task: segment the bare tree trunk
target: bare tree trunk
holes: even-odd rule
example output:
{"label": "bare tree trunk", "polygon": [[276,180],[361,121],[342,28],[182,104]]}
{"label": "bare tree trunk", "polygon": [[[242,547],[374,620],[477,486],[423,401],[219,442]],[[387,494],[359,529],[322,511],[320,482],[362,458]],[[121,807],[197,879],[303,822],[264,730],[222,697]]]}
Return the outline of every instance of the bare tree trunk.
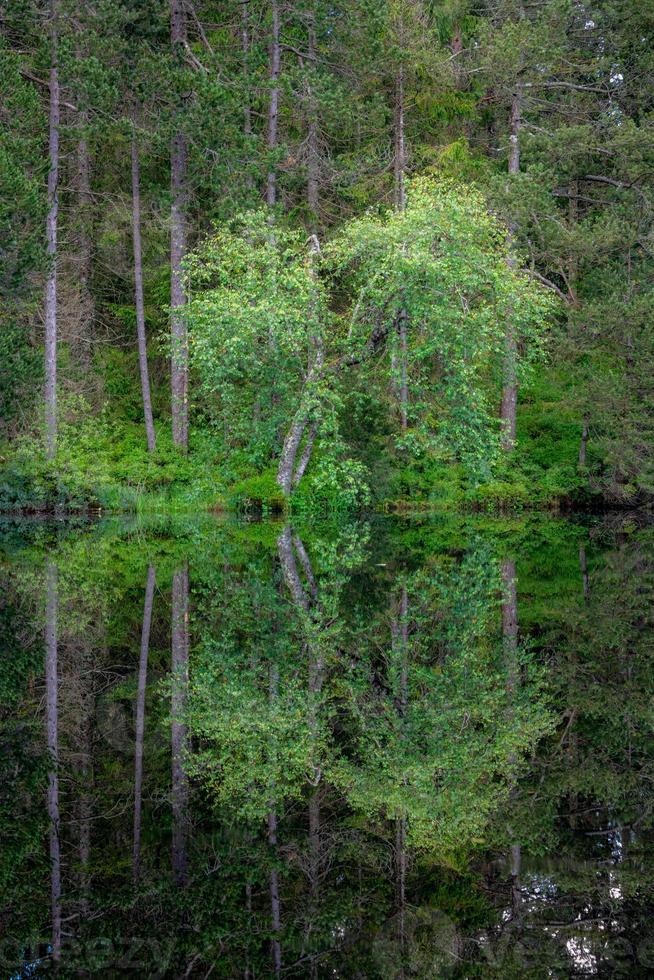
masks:
{"label": "bare tree trunk", "polygon": [[244,100],[244,106],[243,131],[246,136],[250,136],[252,132],[252,116],[249,93],[249,65],[248,61],[250,53],[249,10],[249,0],[242,0],[241,5],[241,48],[243,56],[243,76],[246,90]]}
{"label": "bare tree trunk", "polygon": [[[187,451],[188,445],[188,346],[187,325],[184,313],[186,298],[183,282],[182,264],[187,252],[187,235],[186,212],[188,197],[187,179],[188,161],[188,151],[186,137],[180,125],[178,131],[174,134],[171,145],[171,192],[172,196],[171,213],[171,341],[172,347],[171,368],[172,422],[173,442]],[[184,0],[171,0],[171,40],[173,51],[181,63],[187,41]]]}
{"label": "bare tree trunk", "polygon": [[318,431],[318,423],[315,419],[311,424],[306,434],[304,446],[295,470],[292,477],[292,487],[295,488],[299,483],[304,474],[310,460]]}
{"label": "bare tree trunk", "polygon": [[[249,0],[241,0],[241,30],[242,72],[244,89],[243,102],[243,132],[248,144],[246,168],[250,161],[249,139],[252,134],[252,112],[250,94],[250,69],[249,65],[250,49],[250,35]],[[245,183],[248,189],[253,189],[254,182],[250,172],[246,172]]]}
{"label": "bare tree trunk", "polygon": [[[317,433],[317,419],[309,431],[302,456],[296,472],[295,463],[302,439],[309,421],[309,415],[317,410],[316,406],[311,404],[311,390],[314,383],[321,375],[323,369],[325,352],[320,327],[318,329],[311,338],[308,369],[300,404],[283,444],[277,474],[277,481],[286,497],[290,496],[292,488],[299,482],[309,462]],[[316,235],[311,235],[311,255],[314,257],[320,253],[320,245]]]}
{"label": "bare tree trunk", "polygon": [[516,568],[515,561],[506,559],[502,564],[502,579],[504,592],[502,604],[502,628],[505,659],[507,666],[507,688],[510,695],[515,691],[518,683],[517,670],[518,624],[516,574]]}
{"label": "bare tree trunk", "polygon": [[92,640],[85,638],[80,654],[80,670],[79,674],[80,696],[79,769],[80,796],[79,801],[79,833],[78,846],[79,864],[80,914],[83,918],[88,915],[91,880],[89,872],[91,841],[93,764],[92,748],[93,748],[92,728],[95,703],[93,687],[93,658],[96,648]]}
{"label": "bare tree trunk", "polygon": [[136,887],[140,876],[142,790],[145,712],[145,702],[150,633],[155,583],[155,569],[151,564],[148,569],[142,627],[136,709],[135,738],[135,777],[134,800],[133,845],[133,880]]}
{"label": "bare tree trunk", "polygon": [[398,319],[399,355],[399,369],[400,373],[399,386],[400,416],[401,432],[406,435],[408,427],[408,368],[407,361],[408,357],[407,314],[405,309],[401,309]]}
{"label": "bare tree trunk", "polygon": [[[319,167],[318,126],[317,108],[310,84],[306,84],[305,98],[307,102],[308,120],[307,145],[307,200],[310,216],[310,224],[315,232],[317,228],[319,204],[319,183],[318,179]],[[310,71],[315,61],[316,36],[315,31],[315,14],[312,9],[308,14],[308,50],[309,69]]]}
{"label": "bare tree trunk", "polygon": [[279,462],[277,480],[285,496],[290,496],[292,485],[293,473],[298,450],[307,424],[306,414],[301,411],[296,417],[290,429],[285,438]]}
{"label": "bare tree trunk", "polygon": [[[514,710],[513,700],[519,685],[518,662],[518,630],[517,581],[515,560],[506,559],[502,564],[503,599],[502,604],[502,628],[504,655],[507,673],[506,688],[509,701],[508,715],[513,718]],[[511,877],[511,906],[512,923],[519,923],[521,912],[521,891],[520,880],[521,858],[521,846],[515,839],[514,828],[508,827],[508,833],[512,841],[510,851]],[[515,774],[516,758],[512,752],[508,761],[513,770],[510,775],[511,785],[511,797],[515,795],[516,772]]]}
{"label": "bare tree trunk", "polygon": [[173,674],[171,743],[172,747],[172,856],[173,874],[178,885],[185,886],[188,880],[187,857],[188,815],[188,780],[184,768],[184,761],[187,739],[187,732],[183,717],[186,704],[188,684],[189,634],[189,599],[188,566],[185,562],[183,567],[174,572],[172,588],[172,670]]}
{"label": "bare tree trunk", "polygon": [[[406,164],[405,125],[405,90],[404,65],[399,66],[396,79],[395,114],[394,188],[394,204],[397,211],[402,212],[406,209],[406,193],[405,186]],[[402,308],[397,316],[397,326],[399,345],[398,357],[399,365],[399,383],[397,387],[400,411],[400,422],[402,434],[406,434],[408,426],[408,321],[407,310]]]}
{"label": "bare tree trunk", "polygon": [[405,182],[406,168],[405,123],[405,86],[404,67],[400,64],[396,78],[395,111],[395,139],[394,162],[394,205],[396,210],[401,212],[405,210],[406,202]]}
{"label": "bare tree trunk", "polygon": [[[268,111],[267,148],[271,156],[276,151],[278,142],[279,81],[281,67],[280,22],[279,6],[277,0],[271,0],[272,31],[271,36],[269,72],[270,88],[270,95]],[[271,163],[267,177],[266,198],[267,205],[272,208],[277,203],[277,189],[276,166]]]}
{"label": "bare tree trunk", "polygon": [[590,584],[585,546],[582,543],[579,547],[579,562],[582,578],[582,582],[584,601],[587,603],[590,597]]}
{"label": "bare tree trunk", "polygon": [[[509,451],[515,446],[518,389],[517,380],[517,355],[518,351],[517,340],[514,325],[510,319],[506,327],[504,342],[503,386],[500,416],[502,428],[502,446],[505,451]],[[522,99],[520,89],[516,88],[512,98],[510,122],[510,140],[508,170],[509,174],[516,174],[520,172],[520,145],[521,115]],[[514,261],[511,257],[508,264],[513,267]]]}
{"label": "bare tree trunk", "polygon": [[[84,135],[77,142],[77,196],[78,202],[79,236],[77,245],[82,323],[81,335],[78,339],[79,346],[78,357],[80,365],[86,373],[91,367],[93,334],[94,304],[91,288],[91,273],[92,251],[91,236],[89,228],[92,199],[90,183],[90,158],[86,136]],[[87,113],[80,113],[80,121],[83,126],[88,122]]]}
{"label": "bare tree trunk", "polygon": [[[271,916],[271,928],[273,936],[271,943],[271,950],[275,977],[280,976],[282,967],[282,953],[280,937],[281,927],[281,904],[279,888],[279,877],[277,868],[274,863],[271,868],[269,884]],[[273,861],[277,860],[278,831],[277,813],[274,802],[272,800],[268,814],[268,843],[272,853]],[[273,665],[270,669],[269,690],[270,702],[277,700],[279,679],[277,667]],[[274,784],[271,788],[274,794]]]}
{"label": "bare tree trunk", "polygon": [[47,254],[49,265],[46,283],[44,315],[45,327],[45,409],[47,458],[52,461],[56,455],[57,433],[57,251],[59,156],[59,126],[60,122],[59,87],[57,60],[57,9],[56,0],[51,0],[50,10],[51,26],[51,64],[49,82],[49,166],[47,190],[48,209],[46,223]]}
{"label": "bare tree trunk", "polygon": [[581,468],[585,468],[587,460],[587,445],[589,434],[589,428],[587,419],[585,417],[583,421],[579,448],[578,465]]}
{"label": "bare tree trunk", "polygon": [[[397,695],[397,710],[402,723],[402,736],[404,740],[404,722],[408,705],[408,591],[405,581],[402,586],[399,609],[399,620],[392,623],[392,635],[394,651],[399,658],[399,671]],[[398,912],[397,924],[398,930],[398,941],[401,952],[402,966],[401,976],[404,976],[403,967],[404,952],[406,941],[406,880],[407,862],[406,839],[406,816],[403,812],[396,820],[396,841],[395,848],[396,870],[396,896]]]}
{"label": "bare tree trunk", "polygon": [[49,844],[51,887],[52,951],[52,959],[56,962],[60,960],[61,954],[61,862],[59,796],[58,771],[59,761],[58,728],[58,650],[57,627],[58,600],[57,569],[54,563],[48,561],[46,569],[45,673],[46,687],[46,716],[47,740],[50,768],[48,780],[47,806],[49,821]]}
{"label": "bare tree trunk", "polygon": [[136,134],[133,130],[131,144],[132,206],[132,220],[134,264],[135,301],[139,364],[148,452],[154,452],[156,443],[153,419],[147,356],[147,344],[146,339],[142,263],[141,230],[140,178],[139,156]]}

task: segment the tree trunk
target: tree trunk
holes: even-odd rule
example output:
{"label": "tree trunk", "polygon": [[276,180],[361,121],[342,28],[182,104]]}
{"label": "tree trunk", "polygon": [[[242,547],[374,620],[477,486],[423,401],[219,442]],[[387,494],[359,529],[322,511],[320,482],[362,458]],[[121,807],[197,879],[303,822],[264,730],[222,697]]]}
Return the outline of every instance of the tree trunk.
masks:
{"label": "tree trunk", "polygon": [[189,786],[184,766],[187,739],[187,732],[183,717],[186,704],[188,684],[189,632],[189,600],[188,567],[186,563],[174,573],[172,588],[172,671],[173,675],[171,740],[172,748],[172,859],[174,879],[179,886],[186,886],[188,879],[187,861],[188,805]]}
{"label": "tree trunk", "polygon": [[[269,883],[272,939],[271,944],[271,951],[275,976],[280,977],[282,966],[282,953],[280,937],[281,925],[281,904],[279,888],[279,876],[277,868],[274,863],[271,867]],[[278,826],[277,815],[274,800],[271,804],[268,814],[268,844],[271,849],[273,862],[277,860],[278,832]],[[270,669],[269,688],[270,701],[274,704],[278,696],[279,677],[277,667],[273,665]],[[275,789],[274,784],[271,788],[273,794]]]}
{"label": "tree trunk", "polygon": [[289,497],[291,493],[294,468],[298,450],[307,424],[306,414],[300,412],[296,417],[290,429],[285,438],[279,463],[277,481],[285,496]]}
{"label": "tree trunk", "polygon": [[49,263],[45,291],[44,319],[45,323],[45,401],[46,447],[47,458],[52,461],[56,455],[57,435],[57,243],[58,219],[59,140],[60,109],[59,104],[59,86],[57,62],[57,8],[55,0],[51,0],[51,64],[49,82],[49,167],[47,187],[47,197],[48,207],[46,223],[47,257]]}
{"label": "tree trunk", "polygon": [[[405,101],[404,66],[400,65],[396,78],[395,115],[394,178],[394,206],[397,211],[402,212],[406,209],[406,193],[405,186],[406,164],[405,127]],[[397,385],[397,394],[399,402],[401,433],[406,435],[408,423],[408,318],[406,309],[401,308],[397,318],[397,326],[399,347],[395,369],[399,368],[399,381]]]}
{"label": "tree trunk", "polygon": [[400,420],[402,435],[406,434],[408,427],[408,368],[407,361],[408,357],[407,316],[406,309],[401,309],[398,319],[399,355],[399,370],[400,374],[399,385]]}
{"label": "tree trunk", "polygon": [[[309,213],[309,223],[315,233],[318,223],[319,195],[319,183],[318,179],[319,167],[319,136],[317,108],[311,86],[307,83],[305,94],[307,104],[308,120],[307,145],[307,184],[306,188]],[[311,10],[308,14],[308,52],[309,70],[311,70],[315,60],[316,37],[315,32],[315,13]]]}
{"label": "tree trunk", "polygon": [[132,205],[132,217],[134,264],[135,301],[139,364],[148,452],[154,452],[156,443],[152,411],[147,355],[143,285],[141,237],[140,182],[140,173],[138,147],[136,135],[133,131],[131,143]]}
{"label": "tree trunk", "polygon": [[[91,288],[91,276],[92,246],[90,228],[92,198],[90,183],[90,158],[86,136],[82,136],[77,142],[77,188],[79,231],[79,238],[77,246],[81,308],[81,321],[82,325],[78,341],[79,345],[78,358],[80,365],[85,372],[90,372],[92,357],[94,303]],[[87,113],[80,113],[80,122],[84,127],[88,122]]]}
{"label": "tree trunk", "polygon": [[579,468],[585,468],[587,460],[587,443],[589,435],[588,421],[585,417],[583,421],[579,448],[578,463]]}
{"label": "tree trunk", "polygon": [[[171,260],[171,384],[172,406],[172,433],[174,443],[186,451],[188,447],[188,345],[187,326],[184,309],[186,303],[182,264],[187,252],[187,236],[186,211],[188,196],[187,181],[188,159],[187,141],[181,126],[174,135],[171,144],[171,240],[170,244]],[[184,0],[171,0],[171,40],[173,53],[182,63],[186,41],[186,19],[184,9]]]}
{"label": "tree trunk", "polygon": [[516,568],[515,561],[506,559],[502,564],[502,582],[504,591],[502,605],[502,627],[504,651],[507,668],[507,689],[511,695],[515,691],[518,683],[517,670],[518,622],[516,576]]}
{"label": "tree trunk", "polygon": [[[290,428],[284,440],[278,468],[277,481],[286,497],[290,496],[292,488],[298,484],[309,462],[317,433],[318,422],[315,420],[309,431],[302,456],[296,472],[295,463],[301,442],[308,423],[310,414],[317,410],[316,405],[311,403],[311,390],[313,385],[321,376],[324,364],[324,344],[320,328],[310,337],[309,363],[300,406],[296,412]],[[311,235],[311,257],[320,254],[320,245],[316,235]]]}
{"label": "tree trunk", "polygon": [[151,564],[148,569],[142,627],[136,707],[135,740],[135,775],[133,841],[133,876],[134,886],[138,884],[140,873],[142,790],[146,686],[151,622],[155,583],[155,569]]}
{"label": "tree trunk", "polygon": [[249,22],[249,0],[242,0],[241,5],[241,48],[243,56],[243,75],[245,91],[244,98],[244,104],[243,131],[246,136],[252,135],[252,117],[249,92],[249,65],[250,45]]}
{"label": "tree trunk", "polygon": [[58,600],[57,569],[53,562],[48,561],[46,568],[45,674],[46,686],[46,717],[47,741],[50,769],[48,776],[47,809],[49,820],[49,844],[51,887],[52,951],[52,959],[56,962],[60,960],[61,954],[61,862],[59,796],[58,771],[59,761],[58,726],[58,649],[57,626]]}
{"label": "tree trunk", "polygon": [[[518,349],[516,333],[513,323],[509,320],[506,329],[504,343],[503,386],[500,416],[502,429],[502,446],[505,451],[509,451],[515,446],[516,432],[516,420],[518,391],[516,366]],[[508,167],[509,175],[520,173],[520,152],[521,108],[522,100],[520,90],[516,89],[512,97],[510,123],[510,141]],[[508,264],[513,267],[514,261],[511,257]],[[512,235],[516,229],[510,228]]]}
{"label": "tree trunk", "polygon": [[[277,148],[278,140],[279,84],[279,79],[281,67],[280,22],[279,6],[277,0],[271,0],[272,32],[271,36],[269,70],[270,94],[268,113],[267,148],[271,158]],[[272,208],[277,203],[277,189],[276,166],[270,161],[267,179],[266,196],[267,205]]]}
{"label": "tree trunk", "polygon": [[313,448],[318,431],[318,422],[314,420],[311,424],[306,434],[305,443],[298,463],[292,477],[292,487],[295,488],[299,483],[307,467],[311,457]]}
{"label": "tree trunk", "polygon": [[394,175],[394,206],[397,211],[404,212],[406,205],[405,178],[406,170],[405,119],[404,66],[400,65],[396,78],[395,121]]}
{"label": "tree trunk", "polygon": [[579,547],[579,562],[582,579],[583,594],[585,603],[588,603],[590,596],[590,584],[585,546],[582,543]]}
{"label": "tree trunk", "polygon": [[79,658],[79,672],[77,680],[80,690],[80,699],[79,710],[80,718],[78,752],[78,778],[80,790],[78,816],[79,891],[80,895],[79,909],[82,918],[88,916],[91,879],[89,871],[91,843],[93,766],[93,719],[95,706],[93,676],[96,646],[91,637],[85,637],[82,643]]}

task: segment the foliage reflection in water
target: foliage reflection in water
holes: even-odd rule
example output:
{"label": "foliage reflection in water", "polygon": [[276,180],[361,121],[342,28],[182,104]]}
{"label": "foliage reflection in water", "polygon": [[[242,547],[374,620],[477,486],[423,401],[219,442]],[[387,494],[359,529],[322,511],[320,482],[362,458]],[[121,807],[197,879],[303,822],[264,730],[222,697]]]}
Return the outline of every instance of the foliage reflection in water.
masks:
{"label": "foliage reflection in water", "polygon": [[3,525],[1,740],[2,749],[1,966],[5,976],[72,975],[187,977],[483,977],[650,976],[654,963],[652,847],[653,531],[644,521],[605,518],[587,524],[534,516],[510,522],[449,516],[313,527],[209,520],[85,524],[16,522]]}

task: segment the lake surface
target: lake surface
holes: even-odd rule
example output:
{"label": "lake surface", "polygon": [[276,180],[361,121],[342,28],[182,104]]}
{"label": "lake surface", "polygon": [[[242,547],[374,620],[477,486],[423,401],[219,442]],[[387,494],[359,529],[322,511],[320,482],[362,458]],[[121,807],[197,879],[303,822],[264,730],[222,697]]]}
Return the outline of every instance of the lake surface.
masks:
{"label": "lake surface", "polygon": [[3,976],[254,978],[285,977],[377,978],[650,977],[654,974],[654,642],[654,528],[638,515],[568,520],[534,515],[512,520],[450,515],[313,525],[217,520],[4,521],[1,525],[0,672],[0,970]]}

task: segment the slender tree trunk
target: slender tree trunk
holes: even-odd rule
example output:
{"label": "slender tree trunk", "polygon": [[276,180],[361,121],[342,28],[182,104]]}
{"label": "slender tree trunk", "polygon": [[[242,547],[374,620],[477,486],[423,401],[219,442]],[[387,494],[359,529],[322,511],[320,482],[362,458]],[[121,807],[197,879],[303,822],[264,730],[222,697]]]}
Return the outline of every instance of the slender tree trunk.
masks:
{"label": "slender tree trunk", "polygon": [[245,89],[244,102],[243,132],[247,136],[252,135],[252,116],[249,92],[249,66],[250,44],[249,17],[249,0],[242,0],[241,5],[241,47],[243,58],[243,76]]}
{"label": "slender tree trunk", "polygon": [[[241,33],[242,71],[244,91],[243,98],[243,133],[246,138],[247,150],[246,167],[250,166],[250,158],[249,139],[252,135],[252,114],[250,94],[250,70],[249,66],[250,48],[250,29],[249,0],[241,0]],[[245,184],[248,189],[253,189],[254,183],[251,173],[247,169],[245,177]]]}
{"label": "slender tree trunk", "polygon": [[[503,599],[502,604],[502,628],[504,655],[507,673],[506,688],[509,701],[508,713],[510,718],[514,715],[514,698],[519,685],[518,662],[518,630],[517,581],[515,560],[506,559],[502,564]],[[512,923],[518,924],[521,913],[521,889],[520,885],[521,845],[516,841],[514,827],[508,827],[508,834],[512,842],[510,849]],[[515,772],[516,758],[512,752],[508,760],[512,770],[510,777],[511,781],[511,797],[515,796],[515,788],[516,776]]]}
{"label": "slender tree trunk", "polygon": [[147,344],[146,340],[143,283],[141,235],[140,172],[138,148],[136,135],[133,131],[131,143],[132,207],[132,218],[134,265],[135,301],[139,364],[148,452],[154,452],[156,443],[153,419],[147,356]]}
{"label": "slender tree trunk", "polygon": [[45,635],[46,715],[47,739],[50,769],[48,778],[47,806],[49,821],[49,844],[51,887],[52,951],[52,959],[56,962],[61,958],[61,862],[59,796],[58,771],[59,763],[58,724],[58,649],[57,626],[58,602],[57,568],[50,560],[46,567],[46,612]]}
{"label": "slender tree trunk", "polygon": [[189,599],[188,566],[185,562],[183,567],[174,572],[172,590],[172,670],[173,674],[171,743],[172,747],[172,856],[173,874],[178,885],[185,886],[188,880],[187,859],[188,813],[188,802],[189,788],[184,766],[187,738],[187,732],[183,717],[186,704],[188,684],[189,636]]}
{"label": "slender tree trunk", "polygon": [[517,670],[518,628],[517,594],[516,581],[516,568],[515,561],[506,559],[502,565],[502,580],[504,592],[502,606],[502,628],[505,659],[507,666],[507,687],[511,696],[515,692],[518,683]]}
{"label": "slender tree trunk", "polygon": [[[77,246],[80,292],[83,324],[79,341],[78,359],[81,367],[86,373],[91,369],[94,314],[95,310],[91,284],[92,246],[90,228],[92,199],[90,181],[90,155],[85,134],[77,142],[77,189],[79,228],[79,238]],[[80,122],[84,127],[88,122],[87,113],[83,112],[80,116]]]}
{"label": "slender tree trunk", "polygon": [[[404,65],[399,66],[396,79],[395,114],[394,188],[394,204],[397,211],[402,212],[406,209],[406,193],[405,186],[406,164],[405,125],[405,76]],[[400,414],[400,422],[402,434],[406,434],[408,426],[408,317],[406,309],[401,308],[397,318],[398,345],[397,366],[399,370],[399,380],[397,386]]]}
{"label": "slender tree trunk", "polygon": [[[277,473],[277,481],[286,497],[290,496],[292,490],[299,482],[309,462],[317,433],[318,423],[317,418],[310,428],[298,468],[295,469],[296,458],[308,423],[310,413],[317,411],[316,405],[311,405],[312,388],[322,373],[324,362],[324,343],[319,326],[311,338],[307,375],[301,397],[304,402],[297,410],[290,428],[284,440]],[[316,235],[311,235],[311,255],[314,256],[320,253],[320,245]]]}
{"label": "slender tree trunk", "polygon": [[406,171],[405,120],[405,78],[404,65],[399,66],[396,78],[395,113],[395,140],[394,163],[394,206],[397,211],[404,212],[406,205],[405,179]]}
{"label": "slender tree trunk", "polygon": [[[271,0],[272,31],[271,36],[269,70],[270,94],[268,113],[267,148],[271,158],[277,148],[278,142],[279,81],[281,66],[280,25],[280,14],[277,0]],[[266,196],[266,202],[269,207],[274,207],[277,201],[277,187],[276,166],[271,160],[267,177]]]}
{"label": "slender tree trunk", "polygon": [[586,604],[589,600],[590,596],[590,584],[585,546],[582,543],[579,547],[579,564],[582,577],[582,582],[584,601]]}
{"label": "slender tree trunk", "polygon": [[[271,944],[271,951],[275,976],[280,977],[282,966],[282,953],[280,936],[281,930],[281,906],[278,869],[274,863],[271,867],[269,883],[272,939]],[[272,853],[273,862],[277,860],[278,831],[278,824],[276,808],[273,799],[268,814],[268,843]],[[277,667],[273,665],[270,669],[269,688],[269,695],[271,703],[275,702],[278,696],[279,677]],[[271,788],[274,794],[274,784]]]}
{"label": "slender tree trunk", "polygon": [[[504,341],[503,388],[500,415],[502,427],[502,446],[505,451],[510,451],[515,444],[518,390],[517,379],[517,359],[518,349],[516,331],[513,323],[510,319],[507,324]],[[512,97],[510,121],[510,139],[508,169],[509,174],[516,174],[520,172],[520,142],[522,97],[518,87]],[[514,261],[511,257],[508,264],[513,267]],[[516,229],[509,229],[513,234]]]}
{"label": "slender tree trunk", "polygon": [[[408,702],[408,592],[406,583],[402,583],[399,610],[399,621],[393,622],[392,635],[395,656],[399,659],[399,671],[397,693],[397,710],[401,721],[402,729],[401,739],[404,739],[404,726]],[[406,941],[406,882],[407,862],[406,839],[406,814],[402,813],[395,821],[396,837],[395,849],[396,871],[396,888],[398,940],[402,958],[402,976],[404,976],[404,952]]]}
{"label": "slender tree trunk", "polygon": [[311,424],[306,434],[304,446],[295,470],[292,477],[292,487],[294,488],[298,485],[304,474],[312,455],[313,448],[318,431],[318,423],[315,419]]}
{"label": "slender tree trunk", "polygon": [[58,215],[59,145],[60,110],[59,103],[59,86],[57,60],[57,9],[56,0],[51,0],[50,12],[51,22],[51,64],[49,82],[49,167],[47,187],[48,209],[46,223],[47,254],[49,265],[46,282],[44,315],[45,327],[45,398],[46,450],[48,459],[53,460],[56,454],[57,436],[57,249]]}
{"label": "slender tree trunk", "polygon": [[[310,226],[315,232],[318,224],[319,196],[319,137],[317,108],[311,86],[307,82],[305,96],[307,104],[308,120],[307,145],[307,183],[306,187]],[[308,50],[309,70],[311,70],[315,61],[316,35],[315,30],[315,14],[312,9],[308,14]]]}
{"label": "slender tree trunk", "polygon": [[79,674],[80,696],[79,774],[80,795],[79,800],[79,831],[78,844],[79,866],[80,914],[83,918],[88,915],[91,880],[89,874],[91,839],[93,766],[92,743],[92,728],[95,703],[93,689],[93,659],[96,647],[92,640],[85,638],[80,653],[80,670]]}
{"label": "slender tree trunk", "polygon": [[407,325],[408,319],[406,310],[402,309],[398,317],[399,361],[399,371],[400,375],[399,382],[400,420],[402,434],[406,434],[408,427],[408,346]]}
{"label": "slender tree trunk", "polygon": [[580,440],[578,459],[578,464],[579,468],[585,468],[587,460],[587,445],[589,434],[588,418],[584,418],[582,425],[582,430]]}
{"label": "slender tree trunk", "polygon": [[141,854],[141,824],[145,711],[145,703],[150,633],[155,584],[155,569],[151,564],[148,569],[143,615],[137,693],[135,735],[135,777],[134,800],[133,845],[133,880],[136,887],[140,876]]}
{"label": "slender tree trunk", "polygon": [[[182,129],[180,120],[180,127],[174,135],[171,144],[171,239],[170,243],[171,263],[171,338],[172,349],[171,366],[172,424],[173,442],[187,451],[188,445],[188,341],[185,311],[186,297],[183,282],[182,264],[187,252],[187,228],[186,211],[188,200],[187,176],[188,164],[188,151],[186,137]],[[184,0],[171,0],[171,40],[173,53],[182,64],[186,42],[186,17],[184,9]]]}
{"label": "slender tree trunk", "polygon": [[298,450],[307,424],[306,414],[301,411],[296,417],[290,429],[285,438],[279,462],[277,481],[286,497],[290,496],[292,488],[293,473]]}

